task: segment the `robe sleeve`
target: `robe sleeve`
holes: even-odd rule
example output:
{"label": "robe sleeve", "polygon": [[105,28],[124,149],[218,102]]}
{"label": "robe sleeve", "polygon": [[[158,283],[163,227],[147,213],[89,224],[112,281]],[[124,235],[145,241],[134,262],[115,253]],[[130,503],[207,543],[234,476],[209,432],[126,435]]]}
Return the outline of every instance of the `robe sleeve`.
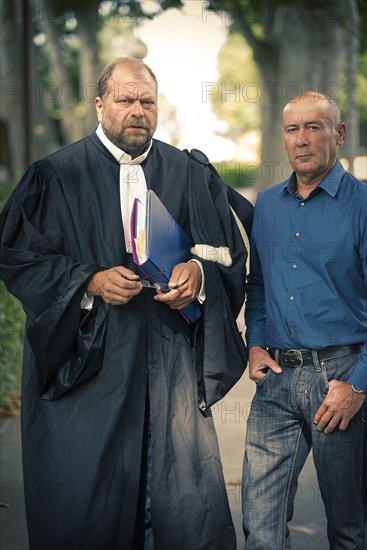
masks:
{"label": "robe sleeve", "polygon": [[107,307],[101,300],[96,300],[92,312],[81,311],[80,302],[91,275],[104,268],[83,261],[81,250],[82,244],[76,230],[63,189],[51,164],[45,160],[32,165],[23,177],[5,206],[0,219],[1,245],[0,274],[10,292],[22,302],[28,318],[27,338],[36,360],[39,374],[39,390],[45,399],[54,399],[72,387],[84,381],[97,372],[101,366]]}
{"label": "robe sleeve", "polygon": [[203,306],[203,314],[202,333],[197,335],[203,339],[203,369],[200,387],[204,390],[199,397],[199,407],[204,410],[223,397],[243,374],[247,363],[247,349],[237,326],[236,319],[243,305],[245,297],[246,263],[248,253],[232,210],[234,210],[249,236],[252,221],[253,209],[252,205],[235,191],[230,190],[210,164],[191,161],[191,172],[189,196],[189,203],[191,231],[195,244],[194,249],[200,252],[199,258],[202,262],[205,275],[206,300]]}

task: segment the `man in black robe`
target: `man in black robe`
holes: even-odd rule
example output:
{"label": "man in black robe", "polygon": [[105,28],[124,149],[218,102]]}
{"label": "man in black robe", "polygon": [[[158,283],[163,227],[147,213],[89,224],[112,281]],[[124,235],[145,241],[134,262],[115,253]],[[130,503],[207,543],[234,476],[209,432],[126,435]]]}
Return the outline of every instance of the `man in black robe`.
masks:
{"label": "man in black robe", "polygon": [[[252,215],[252,205],[224,184],[203,154],[183,152],[152,138],[157,124],[157,81],[151,70],[142,62],[121,57],[105,69],[100,78],[96,106],[100,126],[93,134],[31,165],[1,213],[1,275],[10,291],[22,301],[27,315],[22,388],[22,447],[27,521],[31,550],[122,550],[144,548],[144,519],[150,505],[155,550],[234,550],[235,539],[210,406],[222,397],[240,377],[246,365],[246,350],[235,321],[244,299],[246,251],[237,223],[239,218],[249,233]],[[185,284],[164,294],[142,287],[132,259],[126,217],[133,198],[148,189],[152,188],[179,224],[191,235],[194,246],[192,261],[174,266],[169,286]],[[190,324],[177,312],[197,298],[201,301],[201,319]]]}

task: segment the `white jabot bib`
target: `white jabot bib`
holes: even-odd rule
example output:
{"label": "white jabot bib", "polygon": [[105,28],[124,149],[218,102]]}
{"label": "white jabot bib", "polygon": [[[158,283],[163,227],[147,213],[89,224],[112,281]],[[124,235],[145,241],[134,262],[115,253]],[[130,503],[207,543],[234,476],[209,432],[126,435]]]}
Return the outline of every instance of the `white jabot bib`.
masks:
{"label": "white jabot bib", "polygon": [[140,165],[134,164],[128,164],[120,163],[120,199],[121,213],[125,240],[126,252],[131,253],[132,251],[131,235],[130,230],[130,220],[132,207],[135,199],[136,198],[144,204],[146,200],[147,187],[144,173]]}
{"label": "white jabot bib", "polygon": [[145,204],[147,188],[145,176],[140,164],[147,156],[153,143],[151,142],[146,152],[139,156],[133,159],[130,155],[124,152],[110,141],[104,133],[100,124],[96,131],[98,137],[120,164],[120,199],[121,215],[124,233],[126,252],[131,253],[132,251],[130,229],[130,220],[133,203],[135,198],[137,198]]}

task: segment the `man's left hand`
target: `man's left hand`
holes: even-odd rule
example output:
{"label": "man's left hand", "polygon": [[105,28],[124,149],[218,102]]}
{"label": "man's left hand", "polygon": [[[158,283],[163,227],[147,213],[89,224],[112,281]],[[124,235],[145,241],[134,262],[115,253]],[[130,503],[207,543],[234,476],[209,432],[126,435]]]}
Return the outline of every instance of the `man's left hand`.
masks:
{"label": "man's left hand", "polygon": [[346,430],[349,422],[362,406],[365,396],[364,394],[358,394],[352,390],[351,386],[348,382],[333,380],[329,382],[329,391],[317,412],[313,421],[317,425],[317,429],[326,433],[331,433],[337,427],[341,430]]}
{"label": "man's left hand", "polygon": [[[155,300],[167,303],[167,305],[173,309],[182,309],[195,299],[199,292],[201,287],[202,276],[200,266],[195,262],[190,262],[186,263],[181,263],[176,265],[173,270],[168,284],[173,289],[166,293],[158,292],[154,297]],[[174,287],[184,282],[184,284],[176,289]]]}

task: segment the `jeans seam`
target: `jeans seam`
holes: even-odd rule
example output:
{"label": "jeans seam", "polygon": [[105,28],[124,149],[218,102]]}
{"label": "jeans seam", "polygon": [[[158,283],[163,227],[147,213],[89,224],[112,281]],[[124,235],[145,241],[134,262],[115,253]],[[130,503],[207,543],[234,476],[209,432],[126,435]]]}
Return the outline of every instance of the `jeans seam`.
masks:
{"label": "jeans seam", "polygon": [[[299,443],[302,432],[304,422],[303,420],[299,430],[294,453],[292,458],[292,462],[290,467],[289,474],[284,502],[283,518],[282,529],[282,550],[286,550],[285,543],[285,538],[287,522],[287,516],[289,497],[290,488],[294,467],[299,446]],[[297,484],[298,486],[298,479]]]}

